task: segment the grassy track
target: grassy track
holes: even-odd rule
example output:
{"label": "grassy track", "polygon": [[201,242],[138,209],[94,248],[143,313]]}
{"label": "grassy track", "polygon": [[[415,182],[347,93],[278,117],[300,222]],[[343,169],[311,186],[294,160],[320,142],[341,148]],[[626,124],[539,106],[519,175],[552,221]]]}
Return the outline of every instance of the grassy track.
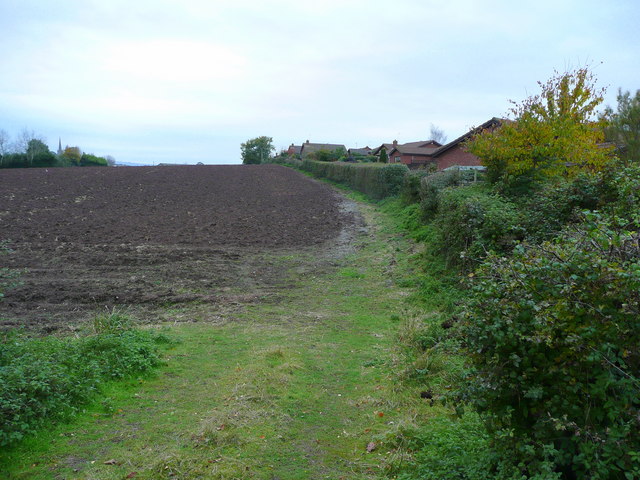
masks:
{"label": "grassy track", "polygon": [[241,321],[220,326],[202,323],[172,327],[166,334],[180,342],[165,354],[167,363],[154,378],[130,381],[112,388],[72,424],[58,427],[0,455],[1,478],[30,479],[60,478],[69,479],[194,479],[198,478],[245,479],[373,479],[386,477],[385,465],[399,455],[388,440],[400,426],[412,422],[415,418],[442,414],[441,407],[430,407],[420,399],[419,392],[396,385],[396,331],[407,293],[393,281],[407,269],[405,252],[410,250],[409,240],[401,236],[391,220],[369,205],[362,206],[370,231],[361,237],[359,250],[328,271],[295,279],[295,284],[278,304],[257,304],[249,306]]}

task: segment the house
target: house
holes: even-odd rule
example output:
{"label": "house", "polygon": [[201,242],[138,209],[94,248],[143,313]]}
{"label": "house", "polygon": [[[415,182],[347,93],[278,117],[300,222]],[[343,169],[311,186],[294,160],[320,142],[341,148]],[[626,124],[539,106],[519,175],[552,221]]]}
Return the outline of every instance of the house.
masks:
{"label": "house", "polygon": [[288,148],[286,152],[287,155],[295,157],[299,157],[300,155],[301,150],[302,146],[297,146],[292,143]]}
{"label": "house", "polygon": [[432,159],[433,155],[442,145],[436,141],[431,140],[427,141],[411,142],[403,144],[399,144],[394,140],[391,150],[387,150],[387,154],[389,159],[389,163],[399,163],[404,164],[412,168],[423,166],[434,163]]}
{"label": "house", "polygon": [[318,143],[310,143],[308,139],[301,147],[300,151],[300,155],[304,160],[309,154],[321,151],[333,152],[339,150],[346,152],[346,146],[338,144]]}
{"label": "house", "polygon": [[374,150],[367,146],[363,148],[352,148],[348,149],[348,152],[349,156],[368,156],[373,155],[373,151]]}
{"label": "house", "polygon": [[464,142],[473,136],[487,129],[492,130],[498,127],[502,124],[503,120],[495,117],[472,129],[463,135],[441,147],[434,153],[433,158],[435,161],[438,171],[453,167],[457,167],[478,168],[482,167],[481,161],[478,157],[467,151],[464,147]]}
{"label": "house", "polygon": [[476,134],[488,129],[494,129],[501,125],[503,120],[494,117],[486,122],[452,141],[444,145],[432,140],[405,143],[400,145],[396,140],[391,144],[383,144],[372,152],[378,156],[383,148],[386,149],[390,163],[398,163],[407,165],[411,169],[426,168],[430,167],[438,171],[452,167],[473,168],[481,168],[482,165],[479,158],[464,149],[464,142]]}

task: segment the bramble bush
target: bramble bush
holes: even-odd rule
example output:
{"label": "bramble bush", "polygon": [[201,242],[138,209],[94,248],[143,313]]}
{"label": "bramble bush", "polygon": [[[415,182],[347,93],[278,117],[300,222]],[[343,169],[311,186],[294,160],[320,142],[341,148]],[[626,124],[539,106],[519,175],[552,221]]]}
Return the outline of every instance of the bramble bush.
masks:
{"label": "bramble bush", "polygon": [[470,377],[461,397],[481,413],[502,457],[502,472],[511,472],[506,478],[566,478],[589,479],[640,478],[640,307],[640,237],[637,224],[615,217],[607,219],[596,213],[588,213],[582,226],[567,231],[554,241],[535,246],[518,245],[511,258],[491,256],[477,272],[460,331],[472,366]]}
{"label": "bramble bush", "polygon": [[478,263],[490,253],[508,253],[523,235],[520,216],[514,204],[488,191],[482,186],[472,186],[468,187],[448,187],[438,193],[438,212],[434,219],[434,225],[438,231],[436,246],[446,259],[449,264],[460,265],[467,268]]}
{"label": "bramble bush", "polygon": [[107,381],[145,372],[159,364],[158,345],[169,340],[164,336],[124,327],[118,329],[112,324],[108,332],[81,338],[29,338],[14,331],[3,333],[0,337],[0,434],[0,446],[6,446],[17,442],[27,435],[34,432],[46,422],[64,419],[76,413],[81,405],[91,399],[100,390],[100,386]]}
{"label": "bramble bush", "polygon": [[421,179],[419,187],[419,199],[423,215],[425,220],[432,219],[438,211],[440,192],[449,187],[469,185],[476,176],[476,172],[453,169],[452,170],[436,172]]}

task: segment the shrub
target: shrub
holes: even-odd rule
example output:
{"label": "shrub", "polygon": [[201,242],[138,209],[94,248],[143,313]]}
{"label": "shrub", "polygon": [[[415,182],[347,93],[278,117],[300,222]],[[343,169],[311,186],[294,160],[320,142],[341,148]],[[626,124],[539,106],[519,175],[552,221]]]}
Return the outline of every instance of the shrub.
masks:
{"label": "shrub", "polygon": [[478,262],[492,252],[501,253],[509,252],[523,235],[520,216],[514,204],[494,194],[489,193],[480,186],[471,187],[450,187],[441,191],[438,197],[438,213],[433,221],[438,233],[437,247],[449,264],[457,264],[468,267],[474,263]]}
{"label": "shrub", "polygon": [[640,477],[640,297],[640,240],[637,223],[632,231],[626,230],[627,220],[605,220],[592,212],[583,227],[566,232],[555,241],[536,247],[517,246],[511,259],[492,257],[479,269],[461,331],[473,369],[463,395],[481,414],[495,439],[505,465],[514,465],[516,478],[551,478],[543,472],[554,472],[558,478],[600,479]]}
{"label": "shrub", "polygon": [[571,179],[559,178],[545,183],[531,195],[522,200],[523,208],[526,213],[524,217],[524,226],[527,232],[527,237],[531,240],[540,241],[554,236],[569,224],[577,223],[581,218],[581,212],[585,210],[597,210],[601,205],[605,187],[602,175],[580,174]]}
{"label": "shrub", "polygon": [[419,195],[424,218],[431,219],[438,211],[439,200],[438,196],[442,190],[448,187],[466,185],[472,182],[476,172],[453,169],[452,170],[442,171],[425,176],[421,178]]}
{"label": "shrub", "polygon": [[409,205],[420,202],[421,196],[420,198],[421,184],[422,180],[430,174],[426,171],[412,171],[404,176],[400,191],[400,196],[401,200],[404,205]]}
{"label": "shrub", "polygon": [[115,333],[106,333],[78,339],[43,338],[39,339],[28,338],[13,332],[5,332],[0,338],[0,440],[0,447],[13,444],[34,431],[48,421],[62,419],[77,412],[79,406],[89,400],[99,389],[103,382],[147,371],[158,364],[157,342],[164,341],[163,337],[137,330],[125,330]]}
{"label": "shrub", "polygon": [[371,164],[360,164],[337,162],[321,162],[310,160],[304,160],[301,168],[317,176],[347,185],[375,199],[380,199],[399,194],[404,177],[408,173],[408,169],[405,165]]}

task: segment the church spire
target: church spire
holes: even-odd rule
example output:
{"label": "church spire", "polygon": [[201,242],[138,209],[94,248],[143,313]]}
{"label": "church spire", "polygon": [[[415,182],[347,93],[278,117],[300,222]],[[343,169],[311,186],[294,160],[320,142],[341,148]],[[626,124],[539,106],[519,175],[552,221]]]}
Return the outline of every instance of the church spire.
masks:
{"label": "church spire", "polygon": [[59,145],[58,149],[57,154],[60,155],[62,154],[61,139],[59,136]]}

